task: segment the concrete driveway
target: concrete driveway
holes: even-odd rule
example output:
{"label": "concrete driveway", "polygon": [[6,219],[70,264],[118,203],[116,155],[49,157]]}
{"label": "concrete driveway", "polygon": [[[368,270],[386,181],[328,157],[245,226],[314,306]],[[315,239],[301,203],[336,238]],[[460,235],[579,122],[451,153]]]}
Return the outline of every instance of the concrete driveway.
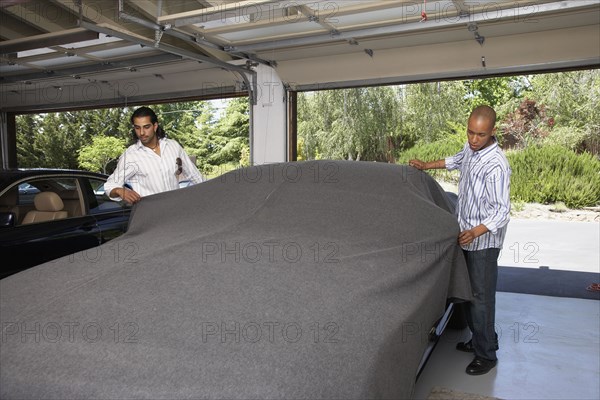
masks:
{"label": "concrete driveway", "polygon": [[507,266],[533,268],[544,266],[557,270],[579,271],[600,273],[600,222],[580,222],[541,220],[520,219],[512,218],[509,224],[503,250],[500,255],[499,266]]}

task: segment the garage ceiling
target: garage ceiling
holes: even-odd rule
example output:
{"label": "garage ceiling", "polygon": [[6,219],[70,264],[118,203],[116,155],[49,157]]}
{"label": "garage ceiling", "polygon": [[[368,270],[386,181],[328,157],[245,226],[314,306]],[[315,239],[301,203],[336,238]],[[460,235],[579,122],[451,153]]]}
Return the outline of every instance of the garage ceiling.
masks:
{"label": "garage ceiling", "polygon": [[255,82],[254,65],[263,64],[274,67],[274,82],[278,76],[291,89],[304,90],[529,72],[568,68],[592,68],[600,66],[600,2],[596,0],[540,1],[523,0],[501,1],[479,0],[303,0],[283,1],[261,0],[243,1],[221,0],[1,0],[0,5],[0,111],[26,112],[204,97],[223,97],[247,92],[250,87],[259,92]]}

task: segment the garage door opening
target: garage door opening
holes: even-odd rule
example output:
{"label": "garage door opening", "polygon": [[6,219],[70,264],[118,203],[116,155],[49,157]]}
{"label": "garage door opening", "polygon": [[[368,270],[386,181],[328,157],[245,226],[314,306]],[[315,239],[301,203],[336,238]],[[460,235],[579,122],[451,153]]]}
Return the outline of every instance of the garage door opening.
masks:
{"label": "garage door opening", "polygon": [[[504,285],[520,286],[519,290],[545,290],[555,293],[574,287],[583,295],[587,286],[598,279],[599,252],[597,224],[600,220],[600,115],[598,105],[600,94],[600,70],[595,69],[530,75],[496,77],[487,79],[432,82],[401,85],[304,92],[298,94],[297,149],[298,160],[326,159],[372,161],[406,164],[410,159],[435,160],[456,154],[466,142],[466,122],[469,111],[477,105],[489,104],[498,112],[497,137],[512,167],[511,183],[512,225],[521,227],[509,231],[501,257],[501,266],[534,269],[531,276],[520,284],[507,273]],[[457,192],[458,174],[440,170],[428,171],[448,191]],[[579,238],[584,244],[577,256],[568,249],[569,238]],[[556,276],[557,270],[578,272],[578,282]],[[549,282],[546,290],[543,281]],[[582,232],[569,234],[570,230]]]}
{"label": "garage door opening", "polygon": [[[130,117],[136,107],[111,108],[39,114],[24,114],[16,117],[17,131],[17,160],[20,168],[56,168],[79,169],[109,174],[114,170],[118,158],[133,140]],[[159,122],[169,137],[180,143],[206,178],[211,178],[249,163],[249,122],[248,101],[246,97],[239,97],[217,100],[204,100],[148,105],[158,114]]]}

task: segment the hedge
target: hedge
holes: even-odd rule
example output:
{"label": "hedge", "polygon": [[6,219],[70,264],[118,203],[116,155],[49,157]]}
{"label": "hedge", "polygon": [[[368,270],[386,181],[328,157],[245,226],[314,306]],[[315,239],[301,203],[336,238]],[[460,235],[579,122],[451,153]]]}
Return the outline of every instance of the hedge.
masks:
{"label": "hedge", "polygon": [[[399,155],[398,163],[403,164],[408,164],[408,160],[417,159],[424,161],[432,161],[441,159],[458,153],[462,148],[466,142],[466,135],[462,133],[460,134],[452,134],[447,136],[443,139],[429,143],[422,142],[403,152]],[[427,172],[436,179],[448,181],[458,181],[458,173],[455,171],[449,172],[445,170],[428,170]]]}
{"label": "hedge", "polygon": [[588,153],[578,154],[561,146],[552,145],[550,146],[532,146],[520,151],[508,152],[507,156],[512,170],[511,185],[511,198],[516,201],[546,203],[564,202],[568,208],[581,208],[587,206],[594,206],[600,203],[600,160]]}
{"label": "hedge", "polygon": [[[522,150],[505,152],[512,170],[511,183],[511,201],[530,203],[534,202],[546,204],[559,202],[563,202],[568,208],[580,208],[588,206],[597,206],[600,202],[600,159],[588,153],[579,154],[562,146],[556,145],[543,145],[541,146],[530,146]],[[465,135],[454,134],[438,141],[430,143],[421,143],[402,153],[399,158],[399,163],[406,163],[413,158],[425,161],[438,160],[457,153],[465,145]],[[455,173],[450,173],[444,170],[428,170],[435,179],[447,181],[456,181],[459,176]]]}

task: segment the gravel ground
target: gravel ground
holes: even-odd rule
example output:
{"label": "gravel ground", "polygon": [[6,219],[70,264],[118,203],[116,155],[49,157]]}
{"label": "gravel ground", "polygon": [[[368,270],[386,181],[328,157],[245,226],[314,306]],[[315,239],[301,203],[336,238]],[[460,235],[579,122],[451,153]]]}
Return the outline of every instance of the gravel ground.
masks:
{"label": "gravel ground", "polygon": [[[565,221],[588,222],[593,222],[600,223],[600,206],[596,207],[590,207],[583,209],[570,209],[561,204],[544,204],[534,203],[516,204],[512,204],[511,218],[516,219],[558,220]],[[453,183],[440,181],[439,184],[447,191],[457,193],[458,191],[457,185]]]}
{"label": "gravel ground", "polygon": [[581,209],[569,209],[563,206],[547,205],[535,203],[527,203],[522,205],[522,211],[520,206],[513,206],[511,213],[511,218],[526,219],[555,220],[585,222],[600,222],[600,207]]}

